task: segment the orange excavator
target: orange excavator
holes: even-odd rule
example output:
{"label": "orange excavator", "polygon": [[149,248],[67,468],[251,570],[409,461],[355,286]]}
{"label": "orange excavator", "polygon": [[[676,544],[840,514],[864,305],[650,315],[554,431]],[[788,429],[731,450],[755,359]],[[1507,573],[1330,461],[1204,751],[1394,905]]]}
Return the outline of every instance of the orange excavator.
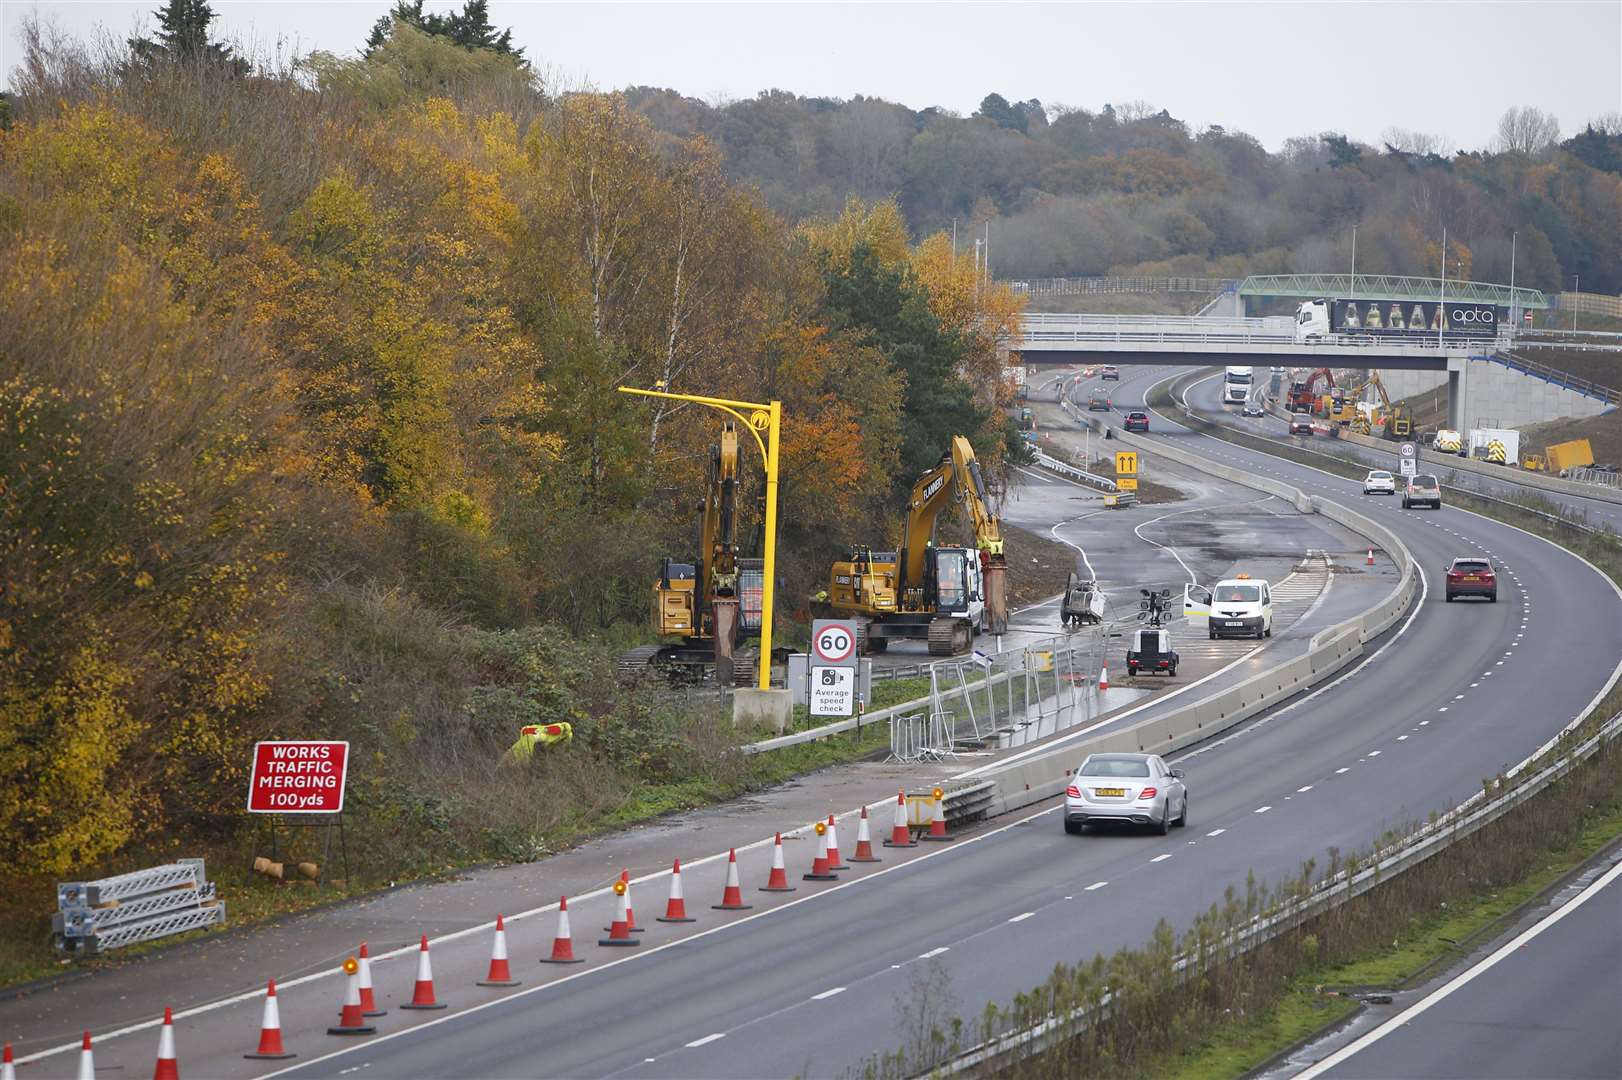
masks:
{"label": "orange excavator", "polygon": [[1316,387],[1320,381],[1324,381],[1327,387],[1333,391],[1336,385],[1331,371],[1326,367],[1317,369],[1311,373],[1305,381],[1297,381],[1292,383],[1287,395],[1287,410],[1293,413],[1299,412],[1312,413],[1319,407],[1319,398]]}

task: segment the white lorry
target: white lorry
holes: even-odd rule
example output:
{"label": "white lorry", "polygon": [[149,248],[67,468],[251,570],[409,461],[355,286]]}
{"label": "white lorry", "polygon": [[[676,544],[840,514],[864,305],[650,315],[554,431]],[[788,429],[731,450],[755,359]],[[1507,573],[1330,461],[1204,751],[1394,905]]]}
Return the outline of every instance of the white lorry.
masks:
{"label": "white lorry", "polygon": [[1253,382],[1253,369],[1248,366],[1230,366],[1225,368],[1223,400],[1225,404],[1243,404],[1249,399]]}
{"label": "white lorry", "polygon": [[1519,431],[1514,429],[1480,428],[1469,430],[1469,457],[1498,464],[1519,465]]}

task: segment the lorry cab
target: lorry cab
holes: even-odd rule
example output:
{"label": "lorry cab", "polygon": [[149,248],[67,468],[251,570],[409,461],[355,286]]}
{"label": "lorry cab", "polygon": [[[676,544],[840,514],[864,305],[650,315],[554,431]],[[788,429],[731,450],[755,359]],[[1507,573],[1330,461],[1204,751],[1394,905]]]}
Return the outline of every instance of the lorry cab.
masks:
{"label": "lorry cab", "polygon": [[1296,319],[1294,341],[1305,342],[1313,338],[1325,336],[1330,333],[1330,322],[1329,301],[1321,299],[1305,302],[1299,305]]}
{"label": "lorry cab", "polygon": [[1193,584],[1185,586],[1184,613],[1187,618],[1203,617],[1207,619],[1209,637],[1253,636],[1258,638],[1271,637],[1272,603],[1270,584],[1266,581],[1251,579],[1247,573],[1225,580],[1210,589]]}

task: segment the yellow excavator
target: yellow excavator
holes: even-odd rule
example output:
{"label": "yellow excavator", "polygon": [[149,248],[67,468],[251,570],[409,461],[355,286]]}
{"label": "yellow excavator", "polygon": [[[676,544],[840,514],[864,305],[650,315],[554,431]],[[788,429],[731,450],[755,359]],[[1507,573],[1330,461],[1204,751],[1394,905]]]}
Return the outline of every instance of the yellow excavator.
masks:
{"label": "yellow excavator", "polygon": [[716,685],[727,686],[750,677],[756,657],[754,650],[740,647],[747,638],[759,638],[763,594],[763,560],[741,558],[738,534],[738,429],[730,419],[723,424],[719,443],[711,445],[706,492],[701,505],[700,550],[696,562],[681,562],[665,556],[661,561],[659,576],[652,588],[652,629],[667,643],[637,647],[620,656],[620,666],[626,670],[660,669],[677,681],[700,683],[713,666]]}
{"label": "yellow excavator", "polygon": [[[990,511],[986,483],[969,441],[956,435],[938,464],[920,477],[911,490],[899,553],[856,546],[848,559],[833,563],[826,605],[834,617],[855,619],[858,627],[858,647],[863,654],[885,651],[891,639],[926,639],[931,656],[948,656],[967,651],[976,632],[1007,632],[1006,563],[999,519]],[[952,503],[965,508],[975,536],[975,548],[935,545],[933,537],[937,517]]]}

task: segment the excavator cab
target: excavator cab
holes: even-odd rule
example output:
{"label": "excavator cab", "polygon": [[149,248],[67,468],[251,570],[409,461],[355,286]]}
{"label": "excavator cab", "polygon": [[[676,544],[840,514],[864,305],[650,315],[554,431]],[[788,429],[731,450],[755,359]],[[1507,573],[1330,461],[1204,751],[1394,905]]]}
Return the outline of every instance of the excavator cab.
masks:
{"label": "excavator cab", "polygon": [[653,588],[653,628],[658,634],[689,636],[695,632],[697,571],[693,564],[677,562],[666,556],[661,563],[660,575]]}

